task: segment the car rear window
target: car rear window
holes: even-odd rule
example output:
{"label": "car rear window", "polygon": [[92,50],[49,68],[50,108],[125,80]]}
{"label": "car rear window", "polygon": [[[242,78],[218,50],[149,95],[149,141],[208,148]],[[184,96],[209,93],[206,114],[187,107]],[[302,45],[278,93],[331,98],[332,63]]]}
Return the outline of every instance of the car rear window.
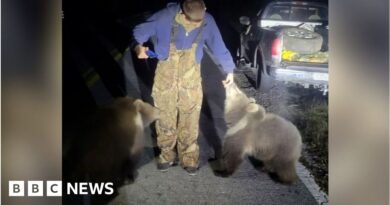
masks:
{"label": "car rear window", "polygon": [[265,11],[264,16],[263,14],[263,19],[270,20],[294,21],[302,21],[306,22],[311,21],[327,21],[328,19],[328,11],[326,7],[320,6],[297,5],[276,5],[274,4],[269,7]]}

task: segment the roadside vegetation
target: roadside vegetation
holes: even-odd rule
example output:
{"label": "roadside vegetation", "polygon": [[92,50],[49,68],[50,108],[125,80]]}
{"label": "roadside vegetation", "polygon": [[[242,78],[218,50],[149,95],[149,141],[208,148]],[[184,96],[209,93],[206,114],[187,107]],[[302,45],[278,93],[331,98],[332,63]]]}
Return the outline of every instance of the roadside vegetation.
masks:
{"label": "roadside vegetation", "polygon": [[289,87],[288,92],[294,94],[290,99],[290,103],[297,104],[294,119],[294,124],[296,124],[301,133],[303,142],[303,148],[301,160],[300,160],[303,165],[310,170],[314,177],[316,182],[324,192],[328,194],[328,97],[318,90],[313,88],[305,89],[299,86],[292,87]]}
{"label": "roadside vegetation", "polygon": [[314,176],[317,184],[319,185],[322,190],[328,194],[328,107],[327,103],[322,102],[309,105],[303,112],[301,118],[297,122],[298,127],[301,132],[303,143],[304,143],[302,156],[301,161],[311,172]]}

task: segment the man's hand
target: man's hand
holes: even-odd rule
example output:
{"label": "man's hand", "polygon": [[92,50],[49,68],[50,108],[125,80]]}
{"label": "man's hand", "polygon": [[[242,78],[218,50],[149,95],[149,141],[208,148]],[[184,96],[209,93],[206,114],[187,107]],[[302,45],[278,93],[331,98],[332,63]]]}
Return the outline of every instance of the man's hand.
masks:
{"label": "man's hand", "polygon": [[141,45],[137,45],[135,48],[135,50],[136,54],[139,59],[146,59],[148,58],[148,54],[147,56],[146,52],[148,49],[148,47],[145,47]]}
{"label": "man's hand", "polygon": [[234,78],[233,73],[228,73],[226,79],[223,81],[222,82],[225,87],[229,85],[234,82]]}

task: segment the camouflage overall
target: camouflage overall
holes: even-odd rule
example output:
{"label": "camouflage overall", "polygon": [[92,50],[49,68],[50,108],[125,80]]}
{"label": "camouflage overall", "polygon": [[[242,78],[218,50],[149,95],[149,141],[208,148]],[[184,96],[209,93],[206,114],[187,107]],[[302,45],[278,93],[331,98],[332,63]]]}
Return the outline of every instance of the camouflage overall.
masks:
{"label": "camouflage overall", "polygon": [[159,61],[156,69],[152,94],[154,100],[155,106],[161,110],[161,119],[156,122],[157,140],[157,144],[161,151],[159,158],[159,163],[173,162],[176,157],[176,149],[182,167],[198,167],[199,161],[199,147],[197,142],[198,134],[200,113],[203,95],[202,90],[200,67],[195,58],[195,51],[201,35],[203,23],[199,32],[195,38],[190,49],[180,50],[176,49],[174,41],[179,25],[175,19],[171,32],[171,40],[169,58],[165,61]]}

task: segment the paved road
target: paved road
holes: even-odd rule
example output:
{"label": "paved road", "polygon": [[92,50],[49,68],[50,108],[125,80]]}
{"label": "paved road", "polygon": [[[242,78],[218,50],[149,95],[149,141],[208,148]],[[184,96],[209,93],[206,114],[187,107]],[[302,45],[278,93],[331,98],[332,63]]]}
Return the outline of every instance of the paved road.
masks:
{"label": "paved road", "polygon": [[[221,140],[226,129],[224,126],[223,115],[223,108],[224,92],[221,82],[223,76],[211,59],[206,55],[202,63],[202,69],[204,92],[204,101],[201,119],[200,123],[201,127],[201,135],[199,139],[201,154],[201,166],[197,176],[189,176],[182,168],[178,166],[170,168],[168,172],[164,173],[159,172],[156,167],[155,155],[153,149],[155,146],[155,140],[151,137],[150,130],[147,130],[147,144],[145,151],[139,170],[139,175],[136,181],[132,184],[124,186],[119,189],[119,194],[109,203],[113,205],[122,204],[264,204],[268,205],[297,204],[317,204],[316,201],[301,181],[291,186],[282,185],[274,182],[266,174],[256,171],[246,159],[238,171],[230,178],[221,178],[214,175],[209,163],[208,159],[214,156],[220,149]],[[142,92],[148,92],[144,85],[140,85]],[[138,80],[140,84],[142,84],[142,80]]]}

